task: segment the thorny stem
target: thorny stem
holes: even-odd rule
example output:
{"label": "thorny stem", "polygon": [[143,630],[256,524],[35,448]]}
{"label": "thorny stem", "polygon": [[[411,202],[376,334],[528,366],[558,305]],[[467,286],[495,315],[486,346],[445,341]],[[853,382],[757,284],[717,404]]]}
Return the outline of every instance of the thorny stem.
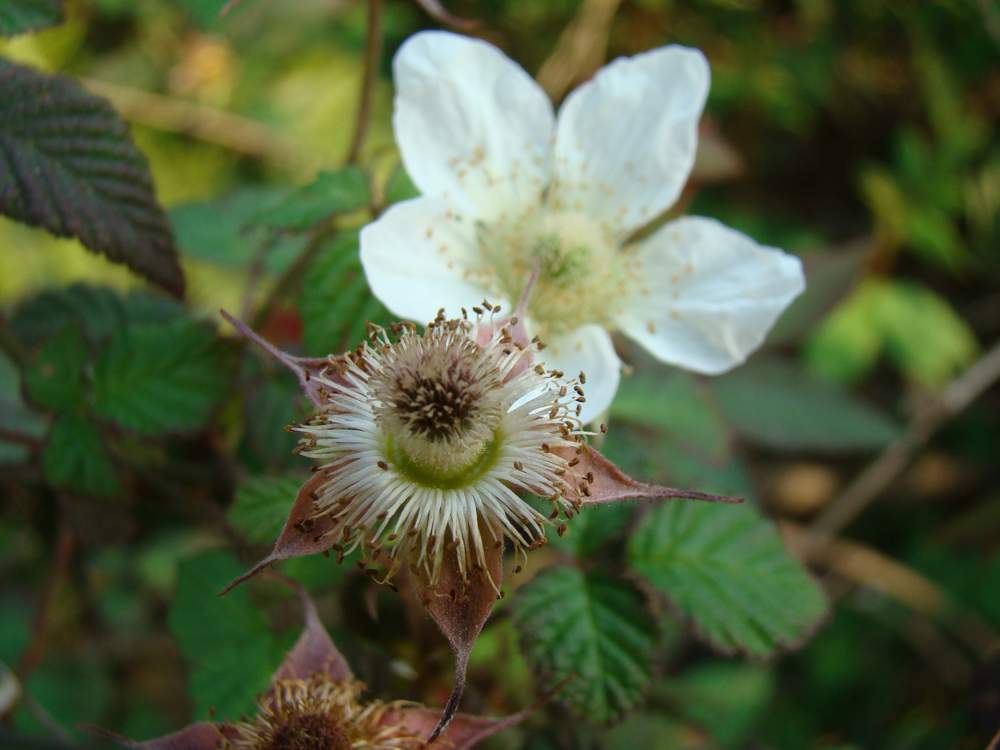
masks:
{"label": "thorny stem", "polygon": [[947,385],[934,403],[918,412],[904,435],[885,449],[874,461],[870,463],[812,524],[811,529],[814,535],[811,544],[822,546],[847,526],[887,489],[902,472],[919,450],[923,448],[938,429],[949,420],[960,413],[975,399],[1000,379],[1000,341],[964,373]]}
{"label": "thorny stem", "polygon": [[382,22],[383,0],[367,0],[367,32],[364,65],[355,127],[346,162],[353,165],[358,162],[368,129],[371,117],[371,109],[375,83],[383,45]]}

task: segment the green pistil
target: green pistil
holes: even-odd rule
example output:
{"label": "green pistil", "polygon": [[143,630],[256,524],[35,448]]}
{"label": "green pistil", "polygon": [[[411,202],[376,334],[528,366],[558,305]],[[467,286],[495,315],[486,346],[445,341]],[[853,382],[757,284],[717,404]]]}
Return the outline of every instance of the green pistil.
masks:
{"label": "green pistil", "polygon": [[406,453],[402,446],[389,435],[386,440],[386,456],[395,469],[408,480],[423,487],[447,490],[460,488],[472,485],[488,472],[496,463],[499,457],[502,438],[501,432],[497,429],[492,438],[470,462],[460,467],[446,471],[415,459]]}

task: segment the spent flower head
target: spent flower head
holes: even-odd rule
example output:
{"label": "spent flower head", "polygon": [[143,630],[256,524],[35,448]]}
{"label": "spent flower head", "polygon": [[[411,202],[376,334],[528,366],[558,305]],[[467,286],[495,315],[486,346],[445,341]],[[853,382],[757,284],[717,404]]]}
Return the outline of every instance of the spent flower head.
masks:
{"label": "spent flower head", "polygon": [[[238,721],[217,723],[199,722],[171,734],[142,742],[129,740],[102,730],[96,731],[124,746],[140,750],[418,750],[427,746],[427,737],[441,713],[411,701],[363,701],[364,684],[355,679],[346,661],[331,640],[308,596],[300,588],[299,592],[305,615],[305,627],[298,640],[273,676],[268,689],[259,699],[255,715]],[[530,713],[531,709],[500,719],[458,714],[440,740],[442,750],[468,750],[484,739],[519,723]]]}
{"label": "spent flower head", "polygon": [[697,145],[697,126],[709,88],[709,66],[700,51],[672,45],[611,63],[566,98],[557,115],[545,93],[524,70],[489,43],[444,32],[421,32],[403,43],[393,62],[396,87],[394,127],[403,162],[423,197],[394,205],[361,232],[361,259],[373,292],[397,315],[419,321],[433,317],[432,303],[457,308],[487,296],[505,303],[517,300],[534,268],[540,274],[526,313],[527,328],[542,335],[549,345],[548,366],[572,373],[584,370],[590,379],[582,420],[589,423],[608,407],[618,386],[620,364],[608,332],[619,330],[665,362],[703,373],[720,373],[743,361],[761,342],[776,318],[804,287],[800,261],[707,218],[687,217],[671,221],[636,242],[634,236],[676,201],[692,169]]}

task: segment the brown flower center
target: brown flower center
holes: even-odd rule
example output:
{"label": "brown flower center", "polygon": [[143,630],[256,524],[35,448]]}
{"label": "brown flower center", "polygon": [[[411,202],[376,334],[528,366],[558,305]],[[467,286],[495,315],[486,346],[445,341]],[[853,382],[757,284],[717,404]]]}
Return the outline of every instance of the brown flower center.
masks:
{"label": "brown flower center", "polygon": [[285,723],[276,728],[266,750],[351,750],[352,742],[337,724],[329,717],[316,714],[307,714],[303,715],[291,715]]}

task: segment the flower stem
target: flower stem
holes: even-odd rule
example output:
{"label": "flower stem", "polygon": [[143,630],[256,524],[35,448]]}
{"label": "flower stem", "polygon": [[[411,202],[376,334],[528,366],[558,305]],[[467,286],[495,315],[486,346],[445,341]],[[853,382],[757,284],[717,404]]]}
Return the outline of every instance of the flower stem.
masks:
{"label": "flower stem", "polygon": [[354,132],[346,161],[349,165],[358,163],[360,155],[367,133],[370,120],[373,91],[383,46],[382,19],[383,0],[367,0],[367,19],[368,23],[363,73]]}

